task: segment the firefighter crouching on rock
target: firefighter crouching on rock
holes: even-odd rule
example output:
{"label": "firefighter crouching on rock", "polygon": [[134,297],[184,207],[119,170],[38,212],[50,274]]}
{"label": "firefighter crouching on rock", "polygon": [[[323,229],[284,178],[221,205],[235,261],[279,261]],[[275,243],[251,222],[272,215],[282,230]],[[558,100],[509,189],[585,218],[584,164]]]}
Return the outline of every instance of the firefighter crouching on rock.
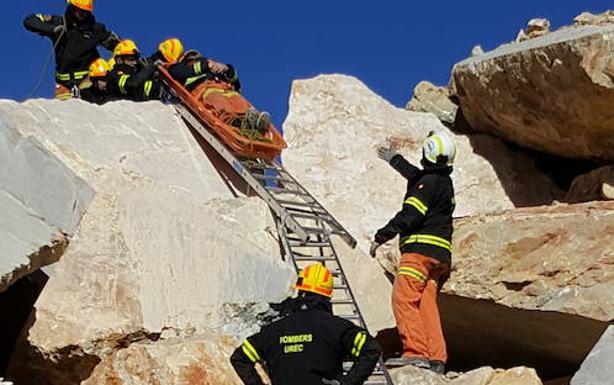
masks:
{"label": "firefighter crouching on rock", "polygon": [[379,246],[399,234],[402,257],[399,270],[394,282],[392,297],[393,312],[397,323],[397,328],[403,347],[402,358],[391,359],[386,362],[387,366],[413,365],[430,369],[438,373],[444,372],[447,353],[436,298],[440,282],[449,275],[451,260],[451,240],[453,229],[452,215],[455,207],[453,183],[450,177],[456,149],[453,137],[445,131],[430,132],[423,145],[422,170],[412,165],[402,156],[387,148],[380,148],[377,153],[381,159],[385,160],[408,181],[406,193],[401,211],[385,226],[378,231],[369,253],[374,257]]}
{"label": "firefighter crouching on rock", "polygon": [[[362,385],[371,374],[381,354],[380,348],[376,340],[365,330],[346,320],[332,314],[331,298],[333,290],[333,274],[320,263],[315,263],[301,271],[296,286],[300,294],[294,301],[291,312],[282,319],[263,327],[260,332],[247,338],[243,344],[231,355],[231,363],[245,385],[259,385],[264,384],[255,368],[255,363],[261,363],[267,372],[273,385]],[[342,364],[345,358],[350,358],[355,362],[347,374],[343,375]]]}
{"label": "firefighter crouching on rock", "polygon": [[244,131],[249,135],[251,130],[255,130],[262,134],[267,131],[271,123],[271,115],[265,111],[260,112],[249,103],[240,93],[241,87],[237,73],[232,65],[220,63],[204,57],[198,52],[194,50],[190,50],[181,55],[175,62],[168,61],[165,51],[173,51],[172,45],[175,44],[175,52],[182,43],[177,39],[169,39],[161,44],[159,54],[157,58],[171,64],[168,69],[171,76],[185,87],[197,99],[216,114],[219,119],[225,123]]}
{"label": "firefighter crouching on rock", "polygon": [[153,80],[153,76],[155,71],[155,66],[142,59],[138,47],[133,40],[125,39],[120,42],[115,48],[113,56],[114,65],[109,77],[112,85],[111,89],[114,97],[128,100],[137,101],[155,100],[160,98],[160,90],[159,83]]}
{"label": "firefighter crouching on rock", "polygon": [[87,77],[89,65],[100,56],[97,49],[98,44],[110,51],[114,49],[119,40],[116,34],[106,29],[103,24],[97,23],[92,13],[93,9],[93,0],[68,0],[68,5],[64,16],[53,16],[38,14],[33,14],[25,18],[24,25],[27,30],[48,37],[52,41],[55,53],[56,69],[56,82],[55,97],[59,99],[69,99],[73,97],[78,97],[78,88],[82,81]]}
{"label": "firefighter crouching on rock", "polygon": [[109,84],[108,75],[111,69],[111,68],[107,61],[101,58],[99,58],[90,65],[88,79],[80,84],[80,95],[82,99],[92,103],[103,104],[111,99],[111,84]]}

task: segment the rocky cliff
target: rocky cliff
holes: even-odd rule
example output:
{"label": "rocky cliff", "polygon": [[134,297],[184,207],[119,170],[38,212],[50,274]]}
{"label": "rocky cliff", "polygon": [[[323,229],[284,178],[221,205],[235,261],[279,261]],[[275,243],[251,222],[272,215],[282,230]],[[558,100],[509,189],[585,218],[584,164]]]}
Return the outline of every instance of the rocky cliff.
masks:
{"label": "rocky cliff", "polygon": [[[453,88],[442,90],[423,82],[409,106],[422,112],[396,108],[351,76],[325,75],[292,83],[289,114],[283,126],[290,146],[282,158],[287,168],[360,242],[355,250],[338,240],[334,243],[371,332],[377,336],[387,357],[398,353],[398,341],[389,301],[398,255],[394,241],[384,246],[375,260],[365,254],[374,233],[399,209],[406,182],[374,154],[377,147],[388,144],[417,164],[423,139],[430,130],[451,129],[460,150],[453,175],[456,197],[453,272],[442,290],[440,306],[450,353],[449,372],[445,377],[412,367],[393,371],[396,385],[528,385],[607,384],[612,353],[612,329],[605,330],[614,320],[614,206],[611,200],[611,134],[614,130],[609,109],[609,58],[611,54],[609,15],[582,16],[575,27],[549,33],[549,22],[532,20],[523,41],[468,59],[455,67]],[[98,107],[78,101],[65,102],[34,100],[21,103],[0,100],[0,212],[6,220],[0,225],[2,281],[0,304],[3,313],[17,302],[33,307],[17,323],[21,332],[15,348],[0,349],[0,363],[10,354],[8,377],[20,384],[66,385],[129,384],[240,384],[227,359],[240,340],[276,315],[267,304],[287,297],[294,279],[293,268],[283,261],[270,211],[260,199],[237,194],[231,169],[175,114],[172,106],[156,103],[115,102]],[[557,176],[563,164],[575,164],[578,158],[600,160],[570,176],[567,186]],[[60,259],[46,269],[49,278],[17,279],[42,265]],[[565,163],[542,162],[544,154],[563,155]],[[587,127],[593,108],[600,121]]]}

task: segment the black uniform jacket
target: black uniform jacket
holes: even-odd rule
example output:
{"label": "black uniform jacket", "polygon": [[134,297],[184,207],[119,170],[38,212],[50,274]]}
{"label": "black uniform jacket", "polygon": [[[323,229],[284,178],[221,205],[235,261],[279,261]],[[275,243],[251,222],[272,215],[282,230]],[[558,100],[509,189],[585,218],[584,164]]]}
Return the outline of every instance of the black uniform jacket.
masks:
{"label": "black uniform jacket", "polygon": [[[60,74],[72,74],[88,70],[90,64],[100,56],[96,47],[100,45],[112,52],[119,40],[116,34],[108,30],[103,24],[97,23],[92,13],[84,21],[77,21],[68,10],[64,16],[52,16],[37,14],[33,14],[25,18],[24,25],[26,29],[51,39],[55,47],[56,71]],[[54,28],[62,24],[66,25],[66,32],[61,34],[54,32]]]}
{"label": "black uniform jacket", "polygon": [[[255,369],[254,364],[261,361],[274,385],[322,385],[322,379],[337,379],[344,385],[362,385],[372,372],[380,356],[381,352],[378,342],[363,329],[344,319],[332,315],[330,301],[322,296],[314,295],[309,297],[296,299],[296,309],[280,320],[262,328],[260,332],[246,339],[243,345],[236,349],[231,358],[231,363],[240,377],[246,385],[263,385],[262,381]],[[345,376],[342,372],[342,363],[346,357],[354,361],[353,367]]]}
{"label": "black uniform jacket", "polygon": [[451,264],[451,241],[453,230],[453,220],[452,215],[455,207],[454,190],[450,175],[452,167],[431,167],[426,161],[422,164],[426,167],[422,170],[412,165],[402,155],[397,155],[390,160],[390,165],[408,180],[407,189],[401,211],[397,213],[393,219],[376,233],[375,241],[382,244],[400,234],[400,249],[402,253],[418,253],[438,260],[445,263]]}
{"label": "black uniform jacket", "polygon": [[204,81],[209,80],[216,80],[226,82],[231,84],[237,92],[240,92],[241,86],[236,70],[232,65],[226,64],[229,68],[224,74],[214,74],[210,71],[207,59],[199,55],[197,56],[187,56],[183,59],[169,67],[169,73],[173,78],[183,84],[185,88],[191,91]]}

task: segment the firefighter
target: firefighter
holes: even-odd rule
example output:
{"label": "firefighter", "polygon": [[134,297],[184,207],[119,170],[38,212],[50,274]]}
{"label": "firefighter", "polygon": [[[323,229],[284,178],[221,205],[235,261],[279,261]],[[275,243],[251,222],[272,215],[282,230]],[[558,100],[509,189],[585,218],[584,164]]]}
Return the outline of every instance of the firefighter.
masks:
{"label": "firefighter", "polygon": [[178,43],[178,39],[170,39],[160,45],[159,52],[152,56],[152,60],[162,60],[168,62],[167,56],[174,61],[168,68],[169,73],[209,109],[215,112],[218,118],[225,123],[238,128],[248,135],[252,129],[262,134],[267,132],[271,123],[271,115],[265,111],[260,112],[254,107],[240,94],[241,86],[237,73],[233,66],[229,64],[220,63],[204,57],[198,52],[194,50],[190,50],[177,57],[176,53],[182,51],[178,46],[172,47],[173,41]]}
{"label": "firefighter", "polygon": [[100,57],[97,47],[99,44],[111,52],[119,41],[118,35],[107,29],[103,24],[97,23],[92,13],[93,9],[93,0],[69,0],[64,16],[54,16],[38,14],[33,14],[25,18],[24,23],[25,29],[51,39],[55,51],[56,71],[56,79],[55,98],[66,100],[78,95],[77,90],[82,81],[87,77],[89,66],[92,62]]}
{"label": "firefighter", "polygon": [[88,79],[80,84],[80,93],[81,99],[88,101],[92,103],[103,104],[111,99],[111,93],[108,75],[111,69],[109,64],[105,59],[99,58],[90,65]]}
{"label": "firefighter", "polygon": [[116,47],[113,54],[114,65],[110,75],[110,80],[112,84],[111,91],[116,97],[136,101],[156,100],[160,98],[160,88],[158,82],[154,80],[155,68],[154,64],[141,59],[140,52],[134,41],[129,39],[124,39]]}
{"label": "firefighter", "polygon": [[[293,302],[292,310],[285,317],[262,328],[260,332],[247,338],[242,345],[235,350],[231,357],[231,363],[245,385],[260,385],[264,384],[256,370],[255,364],[262,363],[273,385],[361,385],[371,375],[381,353],[378,343],[367,331],[344,319],[332,315],[331,297],[333,290],[333,274],[319,262],[308,266],[300,272],[296,287],[300,294]],[[352,368],[343,376],[342,364],[346,356],[354,361]]]}
{"label": "firefighter", "polygon": [[451,240],[453,229],[452,216],[455,206],[453,183],[450,177],[456,149],[453,137],[445,131],[430,132],[423,145],[422,170],[408,162],[403,156],[388,148],[379,148],[378,153],[379,157],[386,161],[408,181],[402,209],[382,228],[376,234],[370,250],[371,256],[375,257],[378,247],[398,235],[402,257],[399,270],[393,285],[392,306],[403,348],[402,358],[388,360],[387,365],[395,366],[412,365],[430,369],[438,373],[444,372],[447,353],[436,300],[438,288],[449,274],[451,262]]}

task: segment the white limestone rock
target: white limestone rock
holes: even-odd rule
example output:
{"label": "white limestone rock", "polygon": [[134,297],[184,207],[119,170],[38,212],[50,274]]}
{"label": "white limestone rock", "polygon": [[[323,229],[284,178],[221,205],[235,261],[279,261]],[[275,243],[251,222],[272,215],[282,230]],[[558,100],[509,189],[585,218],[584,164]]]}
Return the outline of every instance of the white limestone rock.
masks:
{"label": "white limestone rock", "polygon": [[269,209],[259,198],[234,198],[211,162],[171,107],[158,102],[143,103],[113,102],[100,107],[79,101],[62,102],[37,100],[24,103],[0,102],[0,116],[11,116],[15,125],[24,135],[31,135],[95,189],[96,195],[79,228],[79,235],[55,268],[36,305],[33,324],[21,344],[21,353],[13,359],[11,375],[18,380],[34,376],[42,378],[56,372],[56,383],[72,383],[61,376],[70,374],[60,364],[68,352],[80,349],[85,357],[103,357],[117,336],[129,336],[142,331],[156,333],[167,327],[198,332],[228,333],[227,307],[282,300],[288,293],[295,276],[290,266],[280,260],[278,243],[272,234],[274,226]]}
{"label": "white limestone rock", "polygon": [[614,361],[614,326],[609,326],[604,333],[598,342],[586,358],[578,371],[571,380],[571,385],[607,385],[611,384],[614,377],[614,367],[612,364]]}
{"label": "white limestone rock", "polygon": [[93,196],[93,191],[82,179],[78,177],[35,139],[22,134],[15,125],[12,116],[0,113],[0,219],[0,293],[15,281],[41,267],[57,261],[61,256]]}
{"label": "white limestone rock", "polygon": [[[284,154],[283,159],[288,169],[356,237],[361,248],[368,251],[368,243],[378,228],[384,225],[400,208],[407,182],[384,162],[376,157],[377,146],[389,144],[396,148],[415,164],[419,164],[422,142],[430,130],[445,129],[435,115],[404,110],[393,106],[370,90],[356,78],[340,75],[322,75],[312,79],[294,81],[291,94],[289,114],[284,124],[285,135],[290,147]],[[456,216],[462,216],[501,211],[518,206],[549,203],[559,193],[552,182],[538,170],[530,159],[496,139],[483,136],[456,136],[458,154],[453,175],[457,196]]]}

